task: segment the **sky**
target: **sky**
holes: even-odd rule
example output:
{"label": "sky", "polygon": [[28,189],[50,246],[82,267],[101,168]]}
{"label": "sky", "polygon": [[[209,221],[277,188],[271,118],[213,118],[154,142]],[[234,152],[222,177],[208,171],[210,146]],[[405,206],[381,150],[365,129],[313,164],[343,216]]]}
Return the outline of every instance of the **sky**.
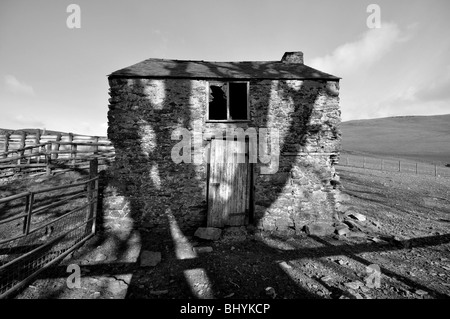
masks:
{"label": "sky", "polygon": [[[450,114],[450,0],[314,0],[221,0],[148,1],[130,0],[125,1],[109,0],[0,0],[0,128],[14,129],[37,128],[91,135],[106,136],[109,90],[107,74],[149,58],[224,61],[266,61],[280,60],[285,51],[303,51],[306,65],[340,77],[340,103],[343,121],[393,116]],[[67,10],[71,3],[80,7],[79,28],[69,28],[73,23],[73,10]],[[380,26],[373,28],[374,11],[367,9],[372,3],[379,7]]]}

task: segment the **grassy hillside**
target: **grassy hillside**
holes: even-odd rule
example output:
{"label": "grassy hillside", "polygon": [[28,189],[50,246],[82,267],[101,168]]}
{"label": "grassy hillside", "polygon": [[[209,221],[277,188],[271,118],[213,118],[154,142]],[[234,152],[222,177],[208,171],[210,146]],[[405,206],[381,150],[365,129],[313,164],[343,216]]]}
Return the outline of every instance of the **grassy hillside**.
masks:
{"label": "grassy hillside", "polygon": [[[13,134],[17,134],[21,132],[25,132],[29,134],[35,134],[37,129],[35,128],[15,129],[17,130],[10,129],[6,129],[0,128],[0,135],[3,135],[7,133]],[[46,130],[45,133],[47,135],[54,135],[60,133],[63,135],[67,135],[69,133],[67,132],[58,131],[50,130]],[[88,136],[90,135],[78,134],[71,132],[75,135],[84,136]],[[43,131],[41,128],[41,133],[42,135]]]}
{"label": "grassy hillside", "polygon": [[344,151],[359,153],[369,153],[374,155],[386,157],[403,158],[421,162],[450,163],[450,114],[446,115],[430,116],[409,116],[382,118],[377,119],[348,121],[341,124],[342,134],[342,147]]}

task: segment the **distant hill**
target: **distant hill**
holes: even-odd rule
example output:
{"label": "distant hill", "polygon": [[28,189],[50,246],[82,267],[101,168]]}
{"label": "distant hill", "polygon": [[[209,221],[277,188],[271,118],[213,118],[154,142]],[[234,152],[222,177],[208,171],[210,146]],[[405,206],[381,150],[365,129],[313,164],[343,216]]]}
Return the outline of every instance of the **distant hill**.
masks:
{"label": "distant hill", "polygon": [[[29,134],[35,134],[37,130],[36,128],[32,129],[31,128],[19,129],[14,130],[12,129],[6,129],[0,128],[0,135],[3,135],[7,133],[16,134],[21,132],[25,132]],[[67,135],[69,133],[65,132],[52,130],[45,130],[45,134],[48,135],[54,135],[60,133],[63,135]],[[89,135],[78,134],[71,132],[75,135],[82,136],[87,136]],[[41,133],[42,135],[43,133],[43,129],[40,129]]]}
{"label": "distant hill", "polygon": [[353,153],[366,153],[382,157],[403,158],[421,162],[426,162],[442,164],[450,163],[450,114],[446,115],[428,116],[409,116],[393,117],[363,120],[354,120],[341,123],[342,137],[342,150]]}

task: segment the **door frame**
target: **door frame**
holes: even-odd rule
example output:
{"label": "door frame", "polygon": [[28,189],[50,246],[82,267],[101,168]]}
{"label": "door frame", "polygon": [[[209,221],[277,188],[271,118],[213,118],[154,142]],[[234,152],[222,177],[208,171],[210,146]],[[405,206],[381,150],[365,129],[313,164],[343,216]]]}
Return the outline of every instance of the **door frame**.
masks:
{"label": "door frame", "polygon": [[[249,184],[250,189],[249,196],[249,209],[248,213],[245,217],[245,225],[253,225],[255,221],[254,210],[255,212],[255,163],[248,163],[249,165],[248,169],[250,173]],[[215,136],[211,136],[213,137],[207,139],[208,143],[206,147],[206,159],[207,157],[206,167],[206,215],[208,219],[209,207],[209,193],[210,173],[211,167],[210,169],[211,160],[210,155],[211,157],[211,143],[215,138]],[[245,142],[249,144],[249,137],[245,135]],[[246,158],[248,158],[249,154],[247,150],[246,154]],[[224,138],[226,141],[226,136]]]}

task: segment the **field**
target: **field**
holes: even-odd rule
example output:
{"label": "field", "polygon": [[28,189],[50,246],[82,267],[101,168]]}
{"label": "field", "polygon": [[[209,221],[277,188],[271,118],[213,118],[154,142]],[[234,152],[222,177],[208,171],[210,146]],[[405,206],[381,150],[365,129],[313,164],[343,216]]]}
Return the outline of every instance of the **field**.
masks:
{"label": "field", "polygon": [[382,157],[407,159],[420,162],[429,163],[450,164],[450,115],[440,115],[438,116],[411,116],[349,121],[341,123],[342,137],[342,149],[349,152],[357,154],[369,154]]}

